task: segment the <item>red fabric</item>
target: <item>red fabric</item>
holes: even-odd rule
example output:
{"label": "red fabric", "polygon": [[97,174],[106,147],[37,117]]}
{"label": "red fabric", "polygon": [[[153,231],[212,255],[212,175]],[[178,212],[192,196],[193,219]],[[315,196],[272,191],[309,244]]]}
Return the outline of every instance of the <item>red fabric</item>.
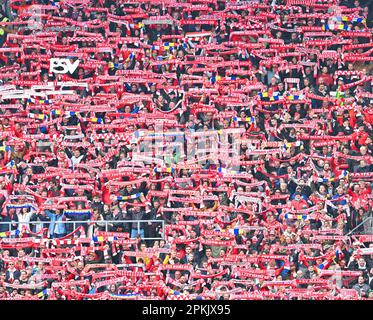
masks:
{"label": "red fabric", "polygon": [[307,202],[303,199],[299,200],[301,201],[292,200],[291,203],[292,207],[296,210],[302,210],[304,205],[308,207],[309,206]]}

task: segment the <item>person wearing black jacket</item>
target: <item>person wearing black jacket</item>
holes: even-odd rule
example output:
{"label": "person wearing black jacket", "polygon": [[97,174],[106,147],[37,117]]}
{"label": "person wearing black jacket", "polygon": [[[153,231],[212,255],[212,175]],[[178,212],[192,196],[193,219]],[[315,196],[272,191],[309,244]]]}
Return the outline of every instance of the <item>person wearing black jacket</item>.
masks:
{"label": "person wearing black jacket", "polygon": [[[135,206],[127,211],[127,215],[130,220],[149,220],[149,215],[143,208],[139,206]],[[143,238],[145,237],[145,224],[143,221],[142,223],[132,222],[131,225],[131,238],[135,238],[140,235],[142,239]],[[139,204],[141,202],[137,200],[134,201],[135,204]]]}
{"label": "person wearing black jacket", "polygon": [[118,207],[114,207],[112,211],[106,218],[106,220],[113,221],[115,222],[112,222],[108,223],[109,231],[112,232],[129,232],[129,228],[128,224],[124,224],[123,222],[116,222],[114,221],[126,220],[123,215],[123,214],[119,208]]}
{"label": "person wearing black jacket", "polygon": [[263,232],[261,231],[255,236],[254,234],[251,238],[250,252],[252,253],[254,251],[259,252],[261,244],[264,238]]}
{"label": "person wearing black jacket", "polygon": [[12,231],[17,229],[18,227],[18,217],[14,209],[6,209],[7,211],[6,215],[2,214],[0,217],[1,220],[0,221],[5,222],[10,222],[12,223],[9,228],[8,224],[3,226],[5,227],[1,227],[5,229],[4,231]]}
{"label": "person wearing black jacket", "polygon": [[102,201],[100,201],[100,196],[96,194],[96,195],[93,196],[93,199],[91,203],[92,210],[97,209],[98,209],[99,213],[102,213],[103,211],[104,205]]}
{"label": "person wearing black jacket", "polygon": [[355,256],[351,256],[348,265],[348,269],[350,270],[357,271],[361,271],[363,272],[363,276],[365,277],[367,276],[369,271],[367,267],[368,267],[364,257],[360,257],[358,258]]}
{"label": "person wearing black jacket", "polygon": [[8,268],[5,273],[5,280],[7,283],[11,282],[11,284],[14,280],[19,279],[20,275],[20,271],[15,268],[15,263],[12,261],[11,260],[8,264]]}
{"label": "person wearing black jacket", "polygon": [[211,247],[207,246],[205,246],[203,250],[200,250],[196,252],[195,256],[199,266],[201,267],[203,266],[203,262],[207,262],[209,258],[212,258],[212,251]]}
{"label": "person wearing black jacket", "polygon": [[[0,222],[6,222],[11,223],[12,221],[17,222],[18,222],[18,218],[16,214],[13,215],[13,219],[12,217],[9,213],[8,211],[7,213],[3,214],[0,215]],[[13,226],[10,228],[9,224],[0,224],[0,232],[6,232],[8,231],[17,229],[17,227],[13,227]]]}
{"label": "person wearing black jacket", "polygon": [[367,173],[372,172],[372,165],[366,164],[368,163],[364,160],[360,160],[359,165],[355,166],[353,171],[356,173]]}
{"label": "person wearing black jacket", "polygon": [[[160,236],[159,232],[162,226],[161,223],[152,222],[148,222],[150,223],[145,223],[145,237],[150,238],[155,238]],[[161,222],[161,218],[160,220],[161,215],[157,214],[159,209],[152,206],[146,208],[147,218],[150,220],[158,220]],[[159,202],[157,202],[158,204],[158,208],[159,206]]]}
{"label": "person wearing black jacket", "polygon": [[30,230],[35,233],[42,229],[43,227],[47,227],[49,225],[47,224],[39,224],[41,223],[34,224],[31,222],[46,222],[50,221],[50,218],[45,214],[44,210],[41,210],[39,214],[35,213],[31,216],[30,221]]}
{"label": "person wearing black jacket", "polygon": [[[373,254],[365,256],[365,258],[367,265],[368,270],[371,270],[373,267]],[[370,243],[368,247],[371,248],[373,248],[373,243]]]}

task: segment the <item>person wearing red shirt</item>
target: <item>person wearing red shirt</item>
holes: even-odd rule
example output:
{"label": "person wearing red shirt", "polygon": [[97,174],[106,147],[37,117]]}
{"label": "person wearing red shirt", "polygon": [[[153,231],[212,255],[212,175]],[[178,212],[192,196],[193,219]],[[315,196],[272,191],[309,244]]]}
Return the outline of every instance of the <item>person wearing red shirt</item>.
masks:
{"label": "person wearing red shirt", "polygon": [[295,197],[294,198],[291,202],[291,206],[295,209],[293,210],[300,210],[304,209],[304,207],[308,208],[309,205],[308,204],[306,200],[302,198],[301,194],[299,193],[295,193]]}
{"label": "person wearing red shirt", "polygon": [[327,68],[326,66],[322,68],[321,73],[317,78],[316,80],[316,84],[318,85],[322,83],[329,87],[334,83],[334,79],[333,78],[329,73],[328,66]]}

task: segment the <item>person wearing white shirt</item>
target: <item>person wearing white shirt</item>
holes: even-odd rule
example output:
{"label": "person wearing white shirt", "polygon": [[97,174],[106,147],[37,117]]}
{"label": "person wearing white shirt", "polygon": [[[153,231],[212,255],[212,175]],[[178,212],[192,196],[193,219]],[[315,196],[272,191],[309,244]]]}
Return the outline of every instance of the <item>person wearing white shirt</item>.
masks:
{"label": "person wearing white shirt", "polygon": [[17,230],[22,231],[24,227],[29,228],[29,224],[32,214],[33,216],[33,211],[30,209],[26,208],[22,208],[20,212],[17,213],[18,221],[18,226]]}

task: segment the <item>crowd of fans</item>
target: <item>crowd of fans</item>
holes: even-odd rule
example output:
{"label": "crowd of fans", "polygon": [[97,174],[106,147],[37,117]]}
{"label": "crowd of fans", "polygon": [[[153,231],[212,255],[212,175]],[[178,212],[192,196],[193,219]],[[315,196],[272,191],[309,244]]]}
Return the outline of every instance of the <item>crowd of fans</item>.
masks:
{"label": "crowd of fans", "polygon": [[222,299],[226,300],[243,299],[373,299],[373,240],[371,220],[373,161],[372,25],[368,0],[289,0],[285,1],[155,0],[142,1],[96,0],[8,0],[0,13],[0,281],[0,299]]}

